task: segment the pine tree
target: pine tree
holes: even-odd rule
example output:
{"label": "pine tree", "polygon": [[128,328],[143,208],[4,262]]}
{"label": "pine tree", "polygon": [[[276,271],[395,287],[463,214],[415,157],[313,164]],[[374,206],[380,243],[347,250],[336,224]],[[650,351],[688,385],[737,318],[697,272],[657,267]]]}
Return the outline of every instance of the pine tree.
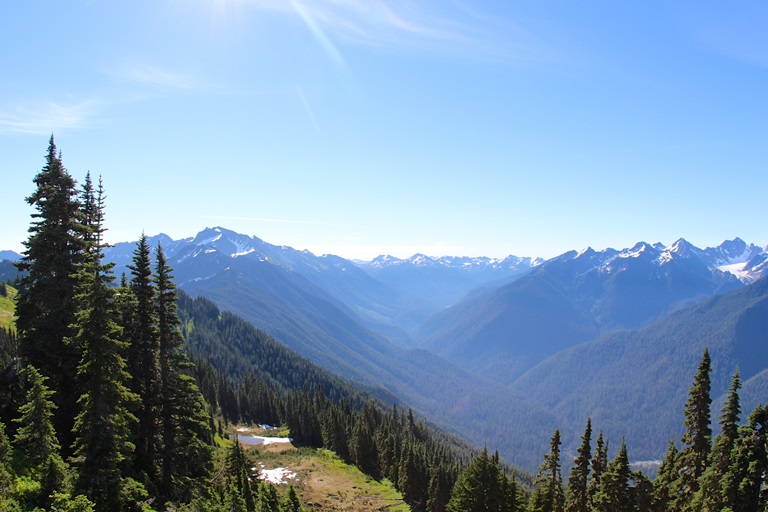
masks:
{"label": "pine tree", "polygon": [[455,484],[446,508],[450,512],[476,511],[481,512],[515,512],[517,508],[516,499],[516,486],[508,480],[500,465],[498,452],[491,457],[488,456],[487,447],[461,472]]}
{"label": "pine tree", "polygon": [[588,502],[590,510],[594,508],[594,499],[601,485],[601,478],[607,467],[608,462],[607,460],[608,444],[604,440],[602,430],[598,436],[594,455],[590,464],[591,468],[591,473],[589,480],[587,491]]}
{"label": "pine tree", "polygon": [[19,334],[21,360],[37,369],[50,380],[48,385],[57,390],[54,399],[58,407],[54,419],[55,428],[63,435],[64,448],[68,450],[75,411],[72,406],[75,400],[74,378],[79,357],[79,347],[66,341],[70,338],[75,317],[75,299],[77,283],[74,275],[82,253],[82,228],[79,221],[81,215],[75,181],[64,167],[51,135],[44,168],[33,178],[37,190],[25,200],[37,210],[32,215],[28,241],[24,242],[25,250],[17,266],[22,273],[17,297],[16,324]]}
{"label": "pine tree", "polygon": [[729,469],[723,479],[724,501],[726,511],[737,512],[764,511],[768,505],[768,406],[759,406],[750,414],[747,425],[741,426],[731,454]]}
{"label": "pine tree", "polygon": [[289,485],[288,490],[281,504],[280,512],[303,512],[303,509],[301,505],[293,485]]}
{"label": "pine tree", "polygon": [[726,506],[724,491],[722,487],[722,483],[729,469],[730,461],[730,455],[738,435],[738,423],[741,410],[739,400],[739,390],[741,386],[740,375],[737,370],[733,377],[720,417],[721,432],[715,439],[708,461],[708,466],[700,478],[699,489],[696,495],[694,509],[703,512],[718,512]]}
{"label": "pine tree", "polygon": [[157,305],[160,381],[160,417],[162,444],[161,457],[161,480],[164,493],[176,499],[189,497],[194,489],[199,488],[201,481],[208,476],[212,467],[212,452],[208,442],[210,437],[209,423],[211,419],[205,410],[204,402],[194,378],[186,372],[193,366],[182,348],[183,341],[177,309],[177,292],[162,247],[158,245],[156,272]]}
{"label": "pine tree", "polygon": [[279,512],[279,500],[274,485],[269,482],[261,481],[258,485],[256,512]]}
{"label": "pine tree", "polygon": [[588,489],[591,449],[591,436],[592,432],[591,423],[591,419],[588,419],[579,449],[569,476],[567,489],[565,510],[568,512],[588,512]]}
{"label": "pine tree", "polygon": [[593,500],[595,512],[631,512],[635,509],[630,488],[631,471],[629,465],[629,461],[625,442],[622,438],[622,442],[618,454],[608,465],[600,480],[600,487]]}
{"label": "pine tree", "polygon": [[677,484],[678,494],[675,503],[675,509],[685,512],[692,509],[694,498],[697,491],[699,479],[706,468],[707,460],[711,447],[710,406],[711,402],[710,394],[711,388],[710,374],[711,370],[711,360],[708,349],[705,349],[691,388],[685,407],[685,424],[686,431],[681,439],[684,446],[678,455],[678,480]]}
{"label": "pine tree", "polygon": [[653,482],[654,497],[652,501],[652,510],[655,512],[667,512],[671,506],[677,493],[677,461],[678,451],[673,440],[669,440],[668,448],[659,469],[656,477]]}
{"label": "pine tree", "polygon": [[156,290],[152,280],[152,264],[147,237],[143,233],[134,252],[132,264],[127,266],[131,272],[130,286],[135,302],[135,309],[130,318],[134,323],[122,326],[129,331],[128,368],[131,378],[129,385],[131,390],[141,398],[135,413],[138,420],[135,426],[134,441],[136,446],[134,467],[139,474],[145,473],[147,481],[157,481],[159,472],[156,453],[160,440],[159,428],[160,396],[159,341],[157,329],[156,298]]}
{"label": "pine tree", "polygon": [[530,512],[563,512],[564,508],[564,496],[560,466],[560,431],[556,430],[550,441],[550,452],[544,456],[544,461],[540,467],[534,483],[534,490],[531,496],[528,508]]}
{"label": "pine tree", "polygon": [[133,447],[128,441],[131,425],[135,418],[130,411],[138,398],[128,390],[126,383],[129,379],[123,354],[126,347],[120,339],[121,333],[114,301],[114,291],[110,286],[114,278],[111,264],[103,264],[103,229],[104,193],[100,182],[97,196],[90,198],[94,208],[85,219],[88,235],[84,260],[79,266],[77,276],[80,291],[76,297],[78,308],[71,343],[82,348],[82,357],[77,370],[77,382],[81,393],[77,402],[79,409],[73,430],[75,434],[73,463],[78,467],[77,489],[84,493],[100,511],[114,506],[116,497],[120,496],[122,463],[131,453]]}
{"label": "pine tree", "polygon": [[41,483],[39,494],[35,501],[38,505],[45,505],[49,495],[62,489],[66,473],[66,466],[60,455],[60,447],[53,423],[54,411],[56,407],[52,400],[54,393],[45,383],[49,379],[32,366],[27,366],[24,370],[26,393],[26,401],[19,409],[20,417],[15,420],[19,425],[14,440],[14,444],[23,461],[23,465],[33,479]]}

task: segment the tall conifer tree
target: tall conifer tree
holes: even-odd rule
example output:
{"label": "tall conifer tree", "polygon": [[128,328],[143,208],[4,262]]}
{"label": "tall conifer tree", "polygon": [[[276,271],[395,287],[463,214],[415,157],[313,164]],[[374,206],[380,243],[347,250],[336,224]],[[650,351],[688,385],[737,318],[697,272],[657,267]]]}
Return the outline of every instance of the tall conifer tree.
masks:
{"label": "tall conifer tree", "polygon": [[677,487],[678,493],[675,508],[684,512],[692,509],[694,498],[698,490],[699,479],[706,469],[708,456],[711,448],[711,439],[712,433],[710,425],[711,383],[710,377],[711,369],[711,359],[707,348],[704,353],[698,367],[685,407],[685,424],[686,431],[681,439],[684,445],[677,457],[678,478]]}
{"label": "tall conifer tree", "polygon": [[544,456],[544,461],[540,467],[539,472],[535,479],[533,492],[531,496],[528,508],[530,512],[563,512],[564,508],[564,493],[562,485],[562,479],[560,461],[560,448],[561,442],[559,428],[553,435],[550,441],[550,452]]}
{"label": "tall conifer tree", "polygon": [[48,385],[57,390],[54,400],[58,407],[54,421],[57,431],[62,433],[65,451],[71,439],[69,435],[75,413],[72,407],[75,397],[73,382],[79,358],[79,347],[67,342],[72,332],[70,327],[75,320],[76,270],[82,255],[82,228],[79,220],[81,216],[75,181],[64,167],[52,136],[50,137],[45,166],[34,178],[36,189],[26,200],[35,210],[22,257],[17,264],[18,269],[23,272],[17,297],[16,323],[19,334],[20,352],[23,362],[34,366],[50,380]]}
{"label": "tall conifer tree", "polygon": [[699,484],[699,489],[695,499],[695,509],[704,512],[718,512],[726,507],[726,494],[723,488],[723,481],[729,470],[730,455],[738,435],[738,425],[740,412],[739,391],[741,384],[738,370],[734,375],[720,417],[721,432],[715,439],[708,461],[708,467],[701,476]]}
{"label": "tall conifer tree", "polygon": [[[78,367],[77,380],[81,393],[77,402],[79,410],[74,427],[75,439],[73,461],[78,469],[77,488],[90,498],[100,511],[114,507],[116,498],[120,495],[123,462],[130,454],[133,447],[128,441],[131,423],[136,420],[130,411],[138,399],[125,385],[129,378],[123,356],[125,345],[120,339],[121,329],[117,322],[118,314],[115,308],[114,291],[110,286],[113,280],[112,264],[103,264],[103,235],[104,193],[100,182],[97,195],[88,200],[94,207],[84,219],[88,234],[84,260],[81,264],[76,275],[79,283],[79,293],[76,297],[78,307],[72,343],[82,348],[82,357]],[[93,195],[93,191],[86,188],[86,194]]]}
{"label": "tall conifer tree", "polygon": [[149,244],[146,236],[143,233],[134,252],[132,264],[127,266],[131,272],[130,288],[134,297],[135,312],[131,317],[133,324],[124,327],[130,330],[128,353],[128,369],[131,376],[130,389],[140,397],[140,402],[135,413],[138,421],[135,427],[134,441],[136,446],[135,468],[138,473],[144,473],[147,480],[156,481],[159,473],[157,462],[157,448],[160,442],[159,423],[160,407],[159,403],[160,395],[159,342],[157,326],[156,299],[156,289],[152,280],[152,264]]}
{"label": "tall conifer tree", "polygon": [[579,449],[569,476],[567,490],[565,510],[568,512],[588,512],[588,488],[591,450],[591,436],[592,432],[591,423],[591,419],[588,419]]}
{"label": "tall conifer tree", "polygon": [[212,467],[212,454],[208,441],[210,437],[209,416],[205,410],[204,401],[193,376],[186,373],[192,365],[182,348],[183,342],[177,310],[177,294],[171,271],[161,246],[158,246],[156,267],[157,311],[159,347],[160,390],[161,458],[161,481],[164,494],[175,499],[188,497],[208,475]]}

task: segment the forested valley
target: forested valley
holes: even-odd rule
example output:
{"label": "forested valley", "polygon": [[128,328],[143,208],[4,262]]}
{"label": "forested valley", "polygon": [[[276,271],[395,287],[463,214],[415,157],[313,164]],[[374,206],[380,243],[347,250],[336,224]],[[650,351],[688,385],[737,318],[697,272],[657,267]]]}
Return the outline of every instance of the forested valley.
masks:
{"label": "forested valley", "polygon": [[177,291],[162,246],[150,247],[142,235],[127,274],[117,278],[103,261],[106,195],[100,179],[95,185],[88,174],[80,187],[65,168],[51,136],[44,167],[34,178],[35,191],[25,200],[35,209],[17,278],[0,286],[3,299],[15,294],[15,322],[0,331],[0,510],[115,511],[284,511],[313,510],[291,486],[276,486],[251,475],[249,454],[234,437],[228,439],[231,425],[265,423],[287,427],[295,445],[329,449],[374,479],[390,481],[413,511],[627,512],[705,511],[768,512],[768,406],[758,406],[743,419],[739,400],[740,378],[737,372],[719,416],[719,433],[714,435],[711,423],[710,354],[705,350],[690,389],[685,411],[685,436],[672,440],[654,479],[630,467],[630,449],[623,440],[606,440],[588,418],[577,457],[564,478],[559,431],[555,430],[537,476],[508,467],[491,447],[473,448],[417,418],[407,405],[374,390],[363,390],[310,363],[238,317],[222,311],[202,297],[192,298]]}

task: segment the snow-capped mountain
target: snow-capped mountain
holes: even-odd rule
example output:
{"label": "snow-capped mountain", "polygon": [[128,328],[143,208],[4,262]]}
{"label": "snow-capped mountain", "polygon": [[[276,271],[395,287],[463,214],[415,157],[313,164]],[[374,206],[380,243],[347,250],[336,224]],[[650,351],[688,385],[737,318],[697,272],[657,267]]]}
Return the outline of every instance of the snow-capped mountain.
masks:
{"label": "snow-capped mountain", "polygon": [[392,267],[402,267],[409,266],[419,268],[428,268],[441,267],[461,270],[471,272],[498,271],[516,271],[520,269],[528,269],[540,265],[545,260],[538,258],[511,256],[501,259],[482,257],[456,257],[452,256],[430,257],[423,254],[416,254],[406,259],[401,259],[388,255],[381,255],[369,262],[360,264],[361,267],[367,270],[380,270]]}

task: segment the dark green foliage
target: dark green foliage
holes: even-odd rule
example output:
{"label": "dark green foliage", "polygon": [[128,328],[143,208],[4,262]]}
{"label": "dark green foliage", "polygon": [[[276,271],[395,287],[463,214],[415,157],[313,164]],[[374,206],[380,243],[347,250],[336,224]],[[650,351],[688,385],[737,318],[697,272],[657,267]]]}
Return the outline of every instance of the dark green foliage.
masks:
{"label": "dark green foliage", "polygon": [[157,327],[159,346],[159,368],[160,372],[159,417],[161,441],[161,481],[163,494],[173,499],[180,499],[191,495],[193,488],[199,485],[209,474],[212,468],[210,441],[209,416],[205,409],[204,402],[194,378],[186,372],[192,365],[183,349],[183,341],[177,309],[177,292],[162,247],[158,246],[155,280],[157,291],[156,295]]}
{"label": "dark green foliage", "polygon": [[678,508],[683,509],[683,504],[691,504],[698,489],[699,479],[706,468],[707,460],[711,447],[710,407],[711,401],[710,393],[711,387],[710,375],[711,371],[711,359],[707,348],[703,355],[689,393],[689,398],[685,406],[685,419],[684,424],[686,431],[681,440],[684,445],[677,457],[678,481],[676,485],[678,493]]}
{"label": "dark green foliage", "polygon": [[303,512],[303,509],[301,505],[293,485],[289,485],[288,490],[281,504],[280,508],[280,512]]}
{"label": "dark green foliage", "polygon": [[565,510],[568,512],[587,512],[589,503],[588,498],[588,490],[590,463],[591,447],[591,438],[592,432],[591,419],[588,419],[582,439],[582,443],[578,450],[578,454],[571,469],[567,487]]}
{"label": "dark green foliage", "polygon": [[138,396],[130,392],[126,385],[130,377],[123,356],[126,346],[121,340],[122,330],[117,321],[119,314],[115,307],[114,290],[110,285],[114,279],[110,265],[103,265],[101,261],[103,256],[102,228],[104,195],[100,184],[97,196],[87,188],[90,183],[89,178],[86,182],[84,204],[91,207],[84,219],[87,230],[84,261],[79,265],[77,275],[79,292],[76,298],[78,308],[71,343],[82,348],[82,356],[77,373],[77,383],[81,394],[77,402],[79,409],[73,431],[75,435],[73,462],[78,470],[76,488],[87,496],[100,510],[115,505],[115,497],[120,495],[123,463],[133,450],[133,446],[129,441],[130,428],[135,419],[130,410],[138,401]]}
{"label": "dark green foliage", "polygon": [[24,371],[26,394],[26,401],[19,409],[20,416],[16,421],[19,425],[14,438],[14,445],[21,458],[21,473],[38,484],[26,497],[26,503],[43,506],[47,503],[49,495],[61,489],[64,483],[66,468],[60,454],[60,447],[52,420],[54,415],[55,404],[51,401],[55,392],[47,387],[46,378],[32,366],[27,366]]}
{"label": "dark green foliage", "polygon": [[77,196],[76,183],[63,166],[52,136],[50,137],[45,167],[33,178],[37,189],[25,200],[37,210],[33,215],[28,240],[23,243],[26,249],[17,265],[22,274],[16,308],[17,319],[16,323],[20,338],[20,349],[22,360],[35,367],[50,380],[48,385],[57,390],[55,400],[58,407],[54,421],[58,431],[63,434],[64,449],[68,451],[71,429],[75,413],[73,407],[75,395],[74,385],[76,369],[80,356],[80,347],[66,341],[72,335],[71,326],[75,320],[77,281],[75,274],[82,255],[83,245],[80,206]]}
{"label": "dark green foliage", "polygon": [[600,486],[593,499],[593,511],[598,512],[631,512],[635,509],[630,488],[631,473],[626,446],[623,439],[618,454],[608,465],[605,471],[600,478]]}
{"label": "dark green foliage", "polygon": [[741,412],[738,393],[741,386],[740,375],[738,370],[734,375],[720,418],[721,433],[716,437],[708,458],[708,466],[700,477],[698,493],[695,498],[694,508],[703,512],[717,512],[725,508],[725,495],[723,487],[723,482],[729,470],[730,456],[738,435],[738,428],[739,416]]}
{"label": "dark green foliage", "polygon": [[5,425],[0,420],[0,496],[10,495],[12,478],[11,473],[11,447],[5,429]]}
{"label": "dark green foliage", "polygon": [[662,462],[656,477],[653,482],[654,492],[654,497],[652,501],[652,510],[655,512],[666,512],[670,507],[674,500],[677,493],[677,461],[678,451],[675,445],[674,441],[670,440],[666,454]]}
{"label": "dark green foliage", "polygon": [[768,503],[768,407],[762,406],[757,408],[751,413],[747,424],[739,428],[739,434],[731,453],[730,466],[723,480],[724,498],[724,504],[733,512],[764,511]]}
{"label": "dark green foliage", "polygon": [[516,487],[514,480],[510,480],[500,466],[498,452],[489,458],[486,448],[461,472],[455,484],[446,508],[450,512],[476,511],[481,512],[514,512],[518,510]]}
{"label": "dark green foliage", "polygon": [[130,288],[135,309],[122,318],[131,322],[123,326],[128,334],[128,370],[131,376],[129,388],[141,398],[135,413],[138,420],[135,427],[134,437],[136,445],[134,463],[137,472],[146,474],[148,479],[155,480],[159,474],[156,451],[160,442],[159,425],[160,372],[159,363],[159,341],[157,329],[156,290],[152,282],[151,253],[146,236],[142,234],[134,254],[132,265],[127,266],[131,271]]}
{"label": "dark green foliage", "polygon": [[534,489],[529,502],[528,509],[531,512],[562,512],[564,509],[564,495],[560,464],[560,448],[561,444],[560,435],[560,431],[556,430],[550,441],[550,452],[544,456],[544,461],[540,467],[534,483]]}

